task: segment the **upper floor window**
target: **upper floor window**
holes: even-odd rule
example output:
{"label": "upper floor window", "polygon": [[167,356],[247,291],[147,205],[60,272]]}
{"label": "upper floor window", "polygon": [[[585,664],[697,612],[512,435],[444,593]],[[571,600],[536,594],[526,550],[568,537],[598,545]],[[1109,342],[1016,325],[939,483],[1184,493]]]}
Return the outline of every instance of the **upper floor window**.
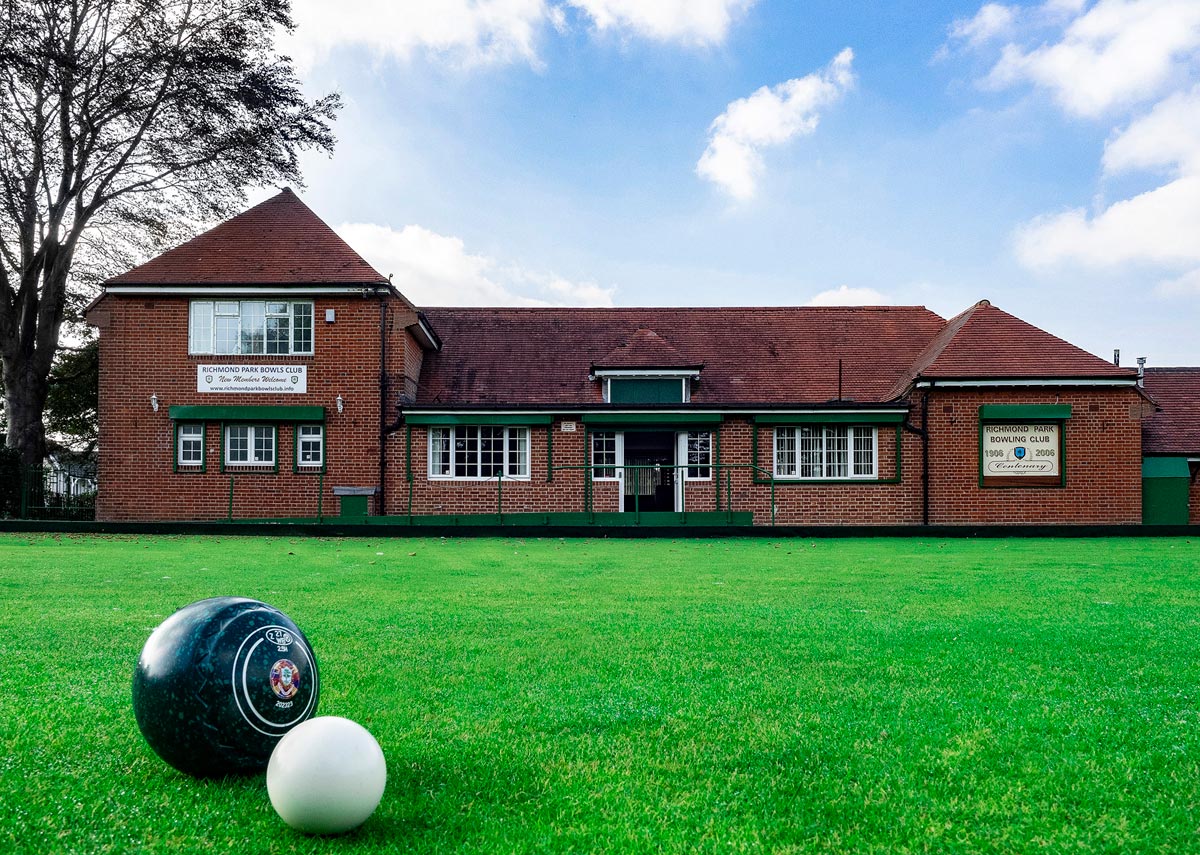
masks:
{"label": "upper floor window", "polygon": [[874,427],[813,426],[776,428],[774,438],[774,475],[780,478],[816,479],[871,479],[877,477],[877,431]]}
{"label": "upper floor window", "polygon": [[191,301],[189,317],[189,352],[193,354],[250,355],[258,354],[277,355],[309,355],[313,353],[313,319],[314,307],[312,302],[256,301]]}

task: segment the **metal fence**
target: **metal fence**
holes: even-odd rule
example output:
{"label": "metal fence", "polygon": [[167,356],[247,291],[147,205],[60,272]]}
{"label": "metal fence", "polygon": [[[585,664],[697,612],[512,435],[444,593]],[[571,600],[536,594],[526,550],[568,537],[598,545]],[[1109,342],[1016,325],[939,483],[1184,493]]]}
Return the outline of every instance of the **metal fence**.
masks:
{"label": "metal fence", "polygon": [[9,473],[0,489],[0,517],[36,520],[62,520],[83,521],[94,520],[97,489],[97,483],[94,471],[84,466],[48,464],[38,467],[23,467]]}

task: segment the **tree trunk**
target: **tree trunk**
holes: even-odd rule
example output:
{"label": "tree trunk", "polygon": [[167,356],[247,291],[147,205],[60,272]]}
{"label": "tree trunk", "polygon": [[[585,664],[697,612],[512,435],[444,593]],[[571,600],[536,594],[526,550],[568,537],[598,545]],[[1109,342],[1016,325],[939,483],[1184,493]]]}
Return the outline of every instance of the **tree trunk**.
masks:
{"label": "tree trunk", "polygon": [[49,386],[47,377],[28,370],[22,370],[17,366],[9,366],[6,359],[4,367],[5,406],[8,425],[6,445],[18,451],[21,465],[25,467],[36,467],[42,464],[46,453],[45,430],[42,418]]}

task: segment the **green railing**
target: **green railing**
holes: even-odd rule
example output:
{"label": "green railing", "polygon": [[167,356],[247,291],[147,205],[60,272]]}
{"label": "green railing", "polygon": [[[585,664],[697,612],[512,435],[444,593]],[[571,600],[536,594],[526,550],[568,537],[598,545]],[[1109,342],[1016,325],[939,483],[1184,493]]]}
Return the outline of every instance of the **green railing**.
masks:
{"label": "green railing", "polygon": [[[716,511],[722,510],[721,501],[722,473],[724,473],[725,511],[733,513],[732,476],[734,470],[748,469],[769,480],[771,525],[775,527],[777,511],[774,473],[766,468],[750,463],[731,464],[713,463],[703,466],[692,464],[640,464],[600,465],[592,464],[566,464],[549,467],[551,472],[558,471],[581,470],[585,472],[584,497],[585,513],[593,510],[593,488],[596,471],[612,471],[621,470],[626,476],[615,480],[625,485],[622,496],[622,506],[626,495],[634,496],[634,512],[640,520],[640,501],[646,478],[640,473],[644,470],[674,470],[678,478],[678,470],[699,469],[712,470]],[[705,479],[687,480],[685,475],[680,497],[680,513],[686,513],[687,484],[703,484]],[[633,482],[634,492],[629,492],[630,480],[627,475],[632,470],[634,474]]]}
{"label": "green railing", "polygon": [[16,477],[0,489],[0,515],[21,519],[86,521],[95,519],[96,481],[94,474],[86,468],[66,466],[21,467]]}

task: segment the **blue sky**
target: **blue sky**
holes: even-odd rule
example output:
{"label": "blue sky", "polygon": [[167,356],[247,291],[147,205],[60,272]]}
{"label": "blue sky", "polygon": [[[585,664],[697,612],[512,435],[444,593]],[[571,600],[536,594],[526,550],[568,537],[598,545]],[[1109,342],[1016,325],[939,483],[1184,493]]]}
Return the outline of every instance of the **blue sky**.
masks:
{"label": "blue sky", "polygon": [[306,201],[418,304],[686,305],[923,304],[948,317],[982,298],[1107,358],[1120,346],[1125,364],[1145,354],[1153,365],[1200,364],[1200,4],[1193,0],[1051,0],[1032,4],[787,2],[743,0],[443,0],[439,3],[294,0],[297,30],[287,41],[312,95],[336,89],[345,97],[335,156],[305,158]]}

